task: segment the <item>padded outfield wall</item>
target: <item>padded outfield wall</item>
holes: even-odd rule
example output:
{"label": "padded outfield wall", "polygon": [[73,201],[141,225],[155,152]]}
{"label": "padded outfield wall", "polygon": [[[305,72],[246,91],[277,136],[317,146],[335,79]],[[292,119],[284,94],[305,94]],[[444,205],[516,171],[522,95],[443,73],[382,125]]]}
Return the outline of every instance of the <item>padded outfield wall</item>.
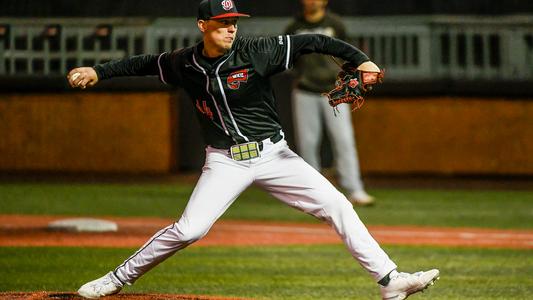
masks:
{"label": "padded outfield wall", "polygon": [[[194,118],[192,106],[184,96],[171,91],[151,92],[91,92],[28,94],[0,94],[0,172],[24,172],[157,173],[163,174],[192,169],[199,171],[204,153],[198,125]],[[461,96],[415,97],[372,97],[361,110],[354,113],[354,122],[362,170],[364,174],[438,174],[533,175],[533,98],[512,99],[501,97],[489,98],[473,98]],[[278,101],[290,144],[294,144],[290,116],[288,91],[280,91]]]}
{"label": "padded outfield wall", "polygon": [[0,94],[0,172],[35,172],[146,173],[165,173],[175,169],[177,155],[174,150],[176,116],[172,107],[172,95],[167,92],[135,93],[85,93],[40,94]]}

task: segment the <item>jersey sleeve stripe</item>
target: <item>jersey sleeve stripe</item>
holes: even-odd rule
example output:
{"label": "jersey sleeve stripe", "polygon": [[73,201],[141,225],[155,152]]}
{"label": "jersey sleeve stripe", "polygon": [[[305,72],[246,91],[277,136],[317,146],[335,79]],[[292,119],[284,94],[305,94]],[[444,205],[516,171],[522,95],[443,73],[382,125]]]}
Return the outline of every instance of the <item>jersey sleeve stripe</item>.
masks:
{"label": "jersey sleeve stripe", "polygon": [[286,35],[287,41],[287,52],[286,56],[285,69],[289,69],[289,65],[291,49],[291,41],[289,35]]}
{"label": "jersey sleeve stripe", "polygon": [[165,53],[160,54],[157,61],[158,65],[160,78],[163,83],[168,85],[168,84],[165,80],[163,74],[163,72],[160,61],[162,56],[167,52],[163,52]]}

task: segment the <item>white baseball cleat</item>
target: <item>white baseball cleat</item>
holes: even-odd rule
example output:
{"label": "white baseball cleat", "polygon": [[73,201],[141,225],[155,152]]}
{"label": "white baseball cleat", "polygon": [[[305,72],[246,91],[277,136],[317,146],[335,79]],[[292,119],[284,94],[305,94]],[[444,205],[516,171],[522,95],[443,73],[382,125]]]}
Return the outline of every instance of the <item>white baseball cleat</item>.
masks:
{"label": "white baseball cleat", "polygon": [[373,197],[369,195],[363,190],[358,190],[360,191],[353,192],[350,196],[349,200],[353,205],[362,206],[369,206],[374,204],[374,197]]}
{"label": "white baseball cleat", "polygon": [[381,288],[382,300],[401,300],[405,299],[410,295],[424,290],[431,285],[433,285],[435,281],[439,279],[439,270],[435,269],[427,271],[423,271],[412,274],[408,273],[398,273],[390,278],[390,283],[386,286]]}
{"label": "white baseball cleat", "polygon": [[114,272],[110,272],[105,275],[97,279],[87,283],[80,287],[78,291],[79,295],[85,298],[92,299],[97,299],[101,297],[118,293],[122,289],[123,285],[116,277],[113,273]]}

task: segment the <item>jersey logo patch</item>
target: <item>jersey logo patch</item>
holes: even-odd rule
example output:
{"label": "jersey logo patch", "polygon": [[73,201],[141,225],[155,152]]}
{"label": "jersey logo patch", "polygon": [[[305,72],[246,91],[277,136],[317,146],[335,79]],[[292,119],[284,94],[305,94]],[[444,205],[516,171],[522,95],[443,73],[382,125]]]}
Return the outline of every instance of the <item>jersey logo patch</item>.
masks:
{"label": "jersey logo patch", "polygon": [[204,101],[201,101],[202,102],[202,106],[201,104],[200,106],[200,101],[198,98],[196,101],[196,107],[199,111],[210,119],[213,120],[213,114],[211,110],[207,105],[207,103],[204,99]]}
{"label": "jersey logo patch", "polygon": [[221,3],[222,6],[224,10],[228,11],[232,9],[233,7],[233,2],[230,0],[223,0]]}
{"label": "jersey logo patch", "polygon": [[244,69],[242,70],[236,71],[228,75],[227,80],[227,84],[230,89],[234,90],[239,89],[241,82],[247,82],[248,76],[248,69]]}

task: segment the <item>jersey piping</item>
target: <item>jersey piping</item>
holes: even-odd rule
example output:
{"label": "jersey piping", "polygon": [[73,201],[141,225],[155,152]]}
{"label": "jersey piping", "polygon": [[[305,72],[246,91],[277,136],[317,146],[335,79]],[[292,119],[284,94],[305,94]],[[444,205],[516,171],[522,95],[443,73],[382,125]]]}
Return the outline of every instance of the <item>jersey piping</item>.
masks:
{"label": "jersey piping", "polygon": [[165,81],[163,74],[163,71],[160,63],[161,57],[165,54],[167,53],[165,52],[161,54],[160,54],[157,61],[158,66],[159,70],[159,73],[161,81],[165,84],[169,84]]}
{"label": "jersey piping", "polygon": [[286,58],[285,69],[289,69],[289,65],[291,49],[291,43],[289,35],[286,35],[287,41],[287,51]]}
{"label": "jersey piping", "polygon": [[239,129],[227,102],[227,100],[223,86],[219,74],[220,67],[232,56],[234,52],[232,51],[225,60],[220,63],[217,67],[215,73],[224,102],[226,108],[233,125],[238,135],[242,137],[247,142],[249,141],[248,137],[244,136]]}
{"label": "jersey piping", "polygon": [[[200,69],[205,76],[206,78],[206,90],[212,99],[215,105],[216,110],[222,125],[224,129],[224,131],[226,135],[231,136],[226,126],[219,108],[214,96],[213,95],[209,90],[209,77],[205,69],[199,65],[195,58],[194,53],[192,56],[194,64]],[[235,139],[234,140],[236,143]]]}

